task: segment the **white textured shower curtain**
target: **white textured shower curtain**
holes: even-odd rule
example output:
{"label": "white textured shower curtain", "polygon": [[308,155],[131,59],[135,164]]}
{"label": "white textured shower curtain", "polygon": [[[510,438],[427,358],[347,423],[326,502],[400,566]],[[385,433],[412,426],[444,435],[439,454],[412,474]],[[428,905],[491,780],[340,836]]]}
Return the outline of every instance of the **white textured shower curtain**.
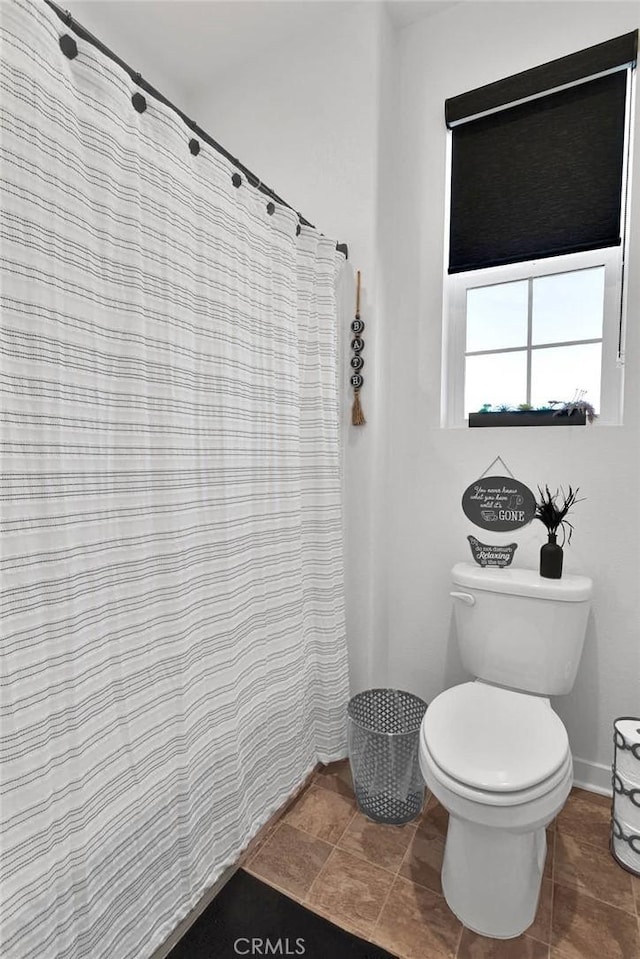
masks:
{"label": "white textured shower curtain", "polygon": [[203,142],[197,156],[189,151],[190,132],[175,113],[149,97],[142,115],[130,103],[137,88],[125,73],[82,40],[72,61],[59,48],[66,27],[43,2],[2,2],[2,289],[2,780],[2,959],[141,959],[150,955],[316,763],[345,755],[346,672],[336,369],[336,278],[342,259],[331,242],[307,228],[296,238],[296,215],[280,206],[270,217],[265,197],[247,185],[232,186],[233,167]]}

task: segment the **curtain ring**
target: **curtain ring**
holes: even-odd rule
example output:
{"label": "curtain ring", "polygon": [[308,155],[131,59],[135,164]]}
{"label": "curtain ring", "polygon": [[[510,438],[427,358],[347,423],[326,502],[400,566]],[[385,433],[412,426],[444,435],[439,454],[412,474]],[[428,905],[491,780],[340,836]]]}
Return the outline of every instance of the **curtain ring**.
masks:
{"label": "curtain ring", "polygon": [[78,49],[75,41],[69,34],[65,34],[60,37],[59,42],[60,49],[67,58],[71,60],[75,58],[78,54]]}
{"label": "curtain ring", "polygon": [[131,100],[132,104],[137,112],[141,114],[147,109],[147,105],[146,100],[144,96],[138,92],[133,94]]}

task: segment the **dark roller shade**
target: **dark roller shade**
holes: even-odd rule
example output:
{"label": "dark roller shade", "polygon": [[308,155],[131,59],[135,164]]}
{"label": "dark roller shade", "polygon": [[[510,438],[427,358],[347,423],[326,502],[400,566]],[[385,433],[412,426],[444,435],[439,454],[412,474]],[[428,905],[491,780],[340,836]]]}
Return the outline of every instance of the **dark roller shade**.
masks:
{"label": "dark roller shade", "polygon": [[453,126],[465,119],[487,111],[510,105],[519,100],[541,94],[560,86],[589,78],[608,70],[634,63],[637,59],[638,35],[637,30],[596,45],[446,100],[445,105],[445,117],[447,126]]}
{"label": "dark roller shade", "polygon": [[449,274],[620,244],[620,226],[627,71],[619,71],[462,124],[453,128]]}

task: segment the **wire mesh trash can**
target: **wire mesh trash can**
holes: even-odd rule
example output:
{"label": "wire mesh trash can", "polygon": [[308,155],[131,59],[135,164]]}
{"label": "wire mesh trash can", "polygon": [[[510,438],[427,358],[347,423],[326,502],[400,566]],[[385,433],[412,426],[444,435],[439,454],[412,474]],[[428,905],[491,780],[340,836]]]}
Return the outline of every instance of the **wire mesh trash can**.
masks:
{"label": "wire mesh trash can", "polygon": [[418,761],[420,727],[427,705],[422,699],[408,692],[392,689],[376,688],[359,693],[351,699],[348,705],[348,751],[356,798],[359,808],[368,818],[381,823],[401,824],[413,819],[422,811],[425,787]]}

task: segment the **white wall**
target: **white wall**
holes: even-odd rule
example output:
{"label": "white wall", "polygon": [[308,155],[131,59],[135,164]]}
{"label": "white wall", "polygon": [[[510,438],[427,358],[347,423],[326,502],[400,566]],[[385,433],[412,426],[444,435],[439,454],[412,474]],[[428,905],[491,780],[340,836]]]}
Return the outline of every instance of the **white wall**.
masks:
{"label": "white wall", "polygon": [[[381,351],[375,347],[379,322],[376,305],[381,299],[380,241],[384,244],[389,233],[379,230],[378,179],[385,143],[381,133],[378,105],[381,88],[389,91],[391,30],[381,5],[374,3],[269,3],[191,2],[68,0],[73,15],[226,148],[327,235],[349,244],[349,268],[343,288],[345,297],[342,338],[343,374],[345,533],[351,683],[355,690],[371,685],[374,657],[386,664],[386,643],[374,641],[375,624],[381,621],[374,604],[385,594],[373,591],[375,546],[377,444],[383,439],[378,408],[381,391],[375,387]],[[361,400],[370,425],[357,430],[350,427],[351,394],[348,389],[349,327],[355,305],[354,270],[362,270],[363,294],[361,313],[366,323],[365,382]]]}
{"label": "white wall", "polygon": [[365,386],[360,395],[368,425],[359,429],[349,426],[351,397],[348,387],[349,329],[355,306],[353,283],[349,287],[342,332],[344,397],[343,408],[345,468],[345,542],[347,578],[347,626],[350,639],[351,682],[354,689],[366,688],[372,682],[372,660],[377,650],[373,635],[376,618],[373,602],[375,520],[380,511],[376,503],[377,444],[384,438],[378,427],[381,392],[377,385],[376,363],[382,356],[377,346],[379,317],[377,284],[381,279],[377,199],[380,156],[379,92],[382,69],[388,69],[390,28],[382,8],[378,4],[327,3],[324,25],[315,19],[309,33],[253,59],[230,77],[223,77],[188,103],[188,111],[223,145],[325,234],[349,245],[349,267],[362,270],[363,298],[360,312],[365,322]]}
{"label": "white wall", "polygon": [[176,13],[176,3],[150,0],[146,3],[132,2],[128,0],[69,0],[57,4],[63,9],[70,12],[77,21],[119,57],[180,109],[184,109],[187,98],[188,85],[179,78],[176,72],[167,68],[167,47],[166,32],[163,28],[163,17]]}
{"label": "white wall", "polygon": [[[446,686],[463,679],[452,634],[448,574],[453,561],[470,558],[465,535],[474,531],[459,508],[462,492],[499,453],[516,476],[535,489],[536,483],[579,485],[587,499],[575,508],[576,533],[565,557],[566,570],[591,574],[597,586],[584,656],[573,693],[554,703],[568,728],[579,780],[607,789],[613,717],[640,711],[640,141],[637,133],[630,254],[625,427],[531,430],[441,430],[439,424],[445,170],[444,98],[636,28],[640,18],[633,2],[471,2],[454,4],[396,33],[378,3],[326,3],[326,15],[310,18],[307,33],[274,46],[190,96],[188,87],[156,83],[196,120],[325,233],[350,244],[350,266],[363,272],[366,332],[364,408],[369,422],[361,430],[348,427],[349,391],[344,394],[346,546],[349,638],[353,689],[388,683],[413,690],[431,700]],[[519,564],[535,567],[544,531],[538,523],[516,534]],[[81,19],[133,63],[136,57],[120,42],[121,25],[91,21],[83,8]],[[348,315],[344,316],[345,384],[348,380]],[[162,64],[147,51],[149,80]]]}
{"label": "white wall", "polygon": [[[482,431],[439,429],[445,166],[444,98],[636,28],[640,19],[633,3],[458,3],[402,30],[397,38],[378,5],[328,5],[327,27],[254,61],[242,74],[203,93],[189,107],[201,123],[326,233],[350,243],[352,267],[363,269],[367,329],[365,406],[370,423],[362,430],[347,429],[346,471],[348,621],[353,688],[382,683],[411,689],[431,700],[445,687],[464,678],[452,636],[448,573],[453,561],[470,558],[465,536],[474,531],[459,509],[462,490],[500,454],[516,476],[535,488],[536,483],[579,485],[587,499],[575,509],[576,534],[565,556],[566,569],[593,576],[596,590],[583,661],[573,693],[554,703],[569,729],[578,779],[598,788],[608,788],[612,718],[640,709],[640,515],[639,511],[640,315],[640,145],[636,152],[630,252],[628,360],[624,427]],[[536,567],[544,530],[536,524],[517,534],[520,564]]]}
{"label": "white wall", "polygon": [[[385,546],[379,560],[385,564],[388,589],[389,645],[388,682],[434,697],[443,687],[463,678],[451,636],[447,573],[453,561],[470,558],[465,536],[475,531],[460,511],[460,495],[499,453],[514,474],[534,489],[537,483],[579,485],[586,500],[575,507],[576,533],[565,553],[565,569],[593,576],[596,588],[584,657],[573,693],[553,703],[568,727],[578,779],[608,788],[613,718],[640,710],[640,578],[639,441],[640,425],[640,142],[636,148],[628,288],[629,323],[624,427],[559,429],[443,430],[439,426],[445,167],[443,104],[445,98],[631,30],[640,23],[637,5],[628,3],[464,3],[403,30],[399,42],[400,86],[395,123],[396,167],[382,190],[391,191],[398,207],[389,296],[382,309],[385,319],[386,390],[389,499],[382,515],[387,518]],[[517,563],[535,568],[544,528],[537,523],[513,535],[519,543]]]}

